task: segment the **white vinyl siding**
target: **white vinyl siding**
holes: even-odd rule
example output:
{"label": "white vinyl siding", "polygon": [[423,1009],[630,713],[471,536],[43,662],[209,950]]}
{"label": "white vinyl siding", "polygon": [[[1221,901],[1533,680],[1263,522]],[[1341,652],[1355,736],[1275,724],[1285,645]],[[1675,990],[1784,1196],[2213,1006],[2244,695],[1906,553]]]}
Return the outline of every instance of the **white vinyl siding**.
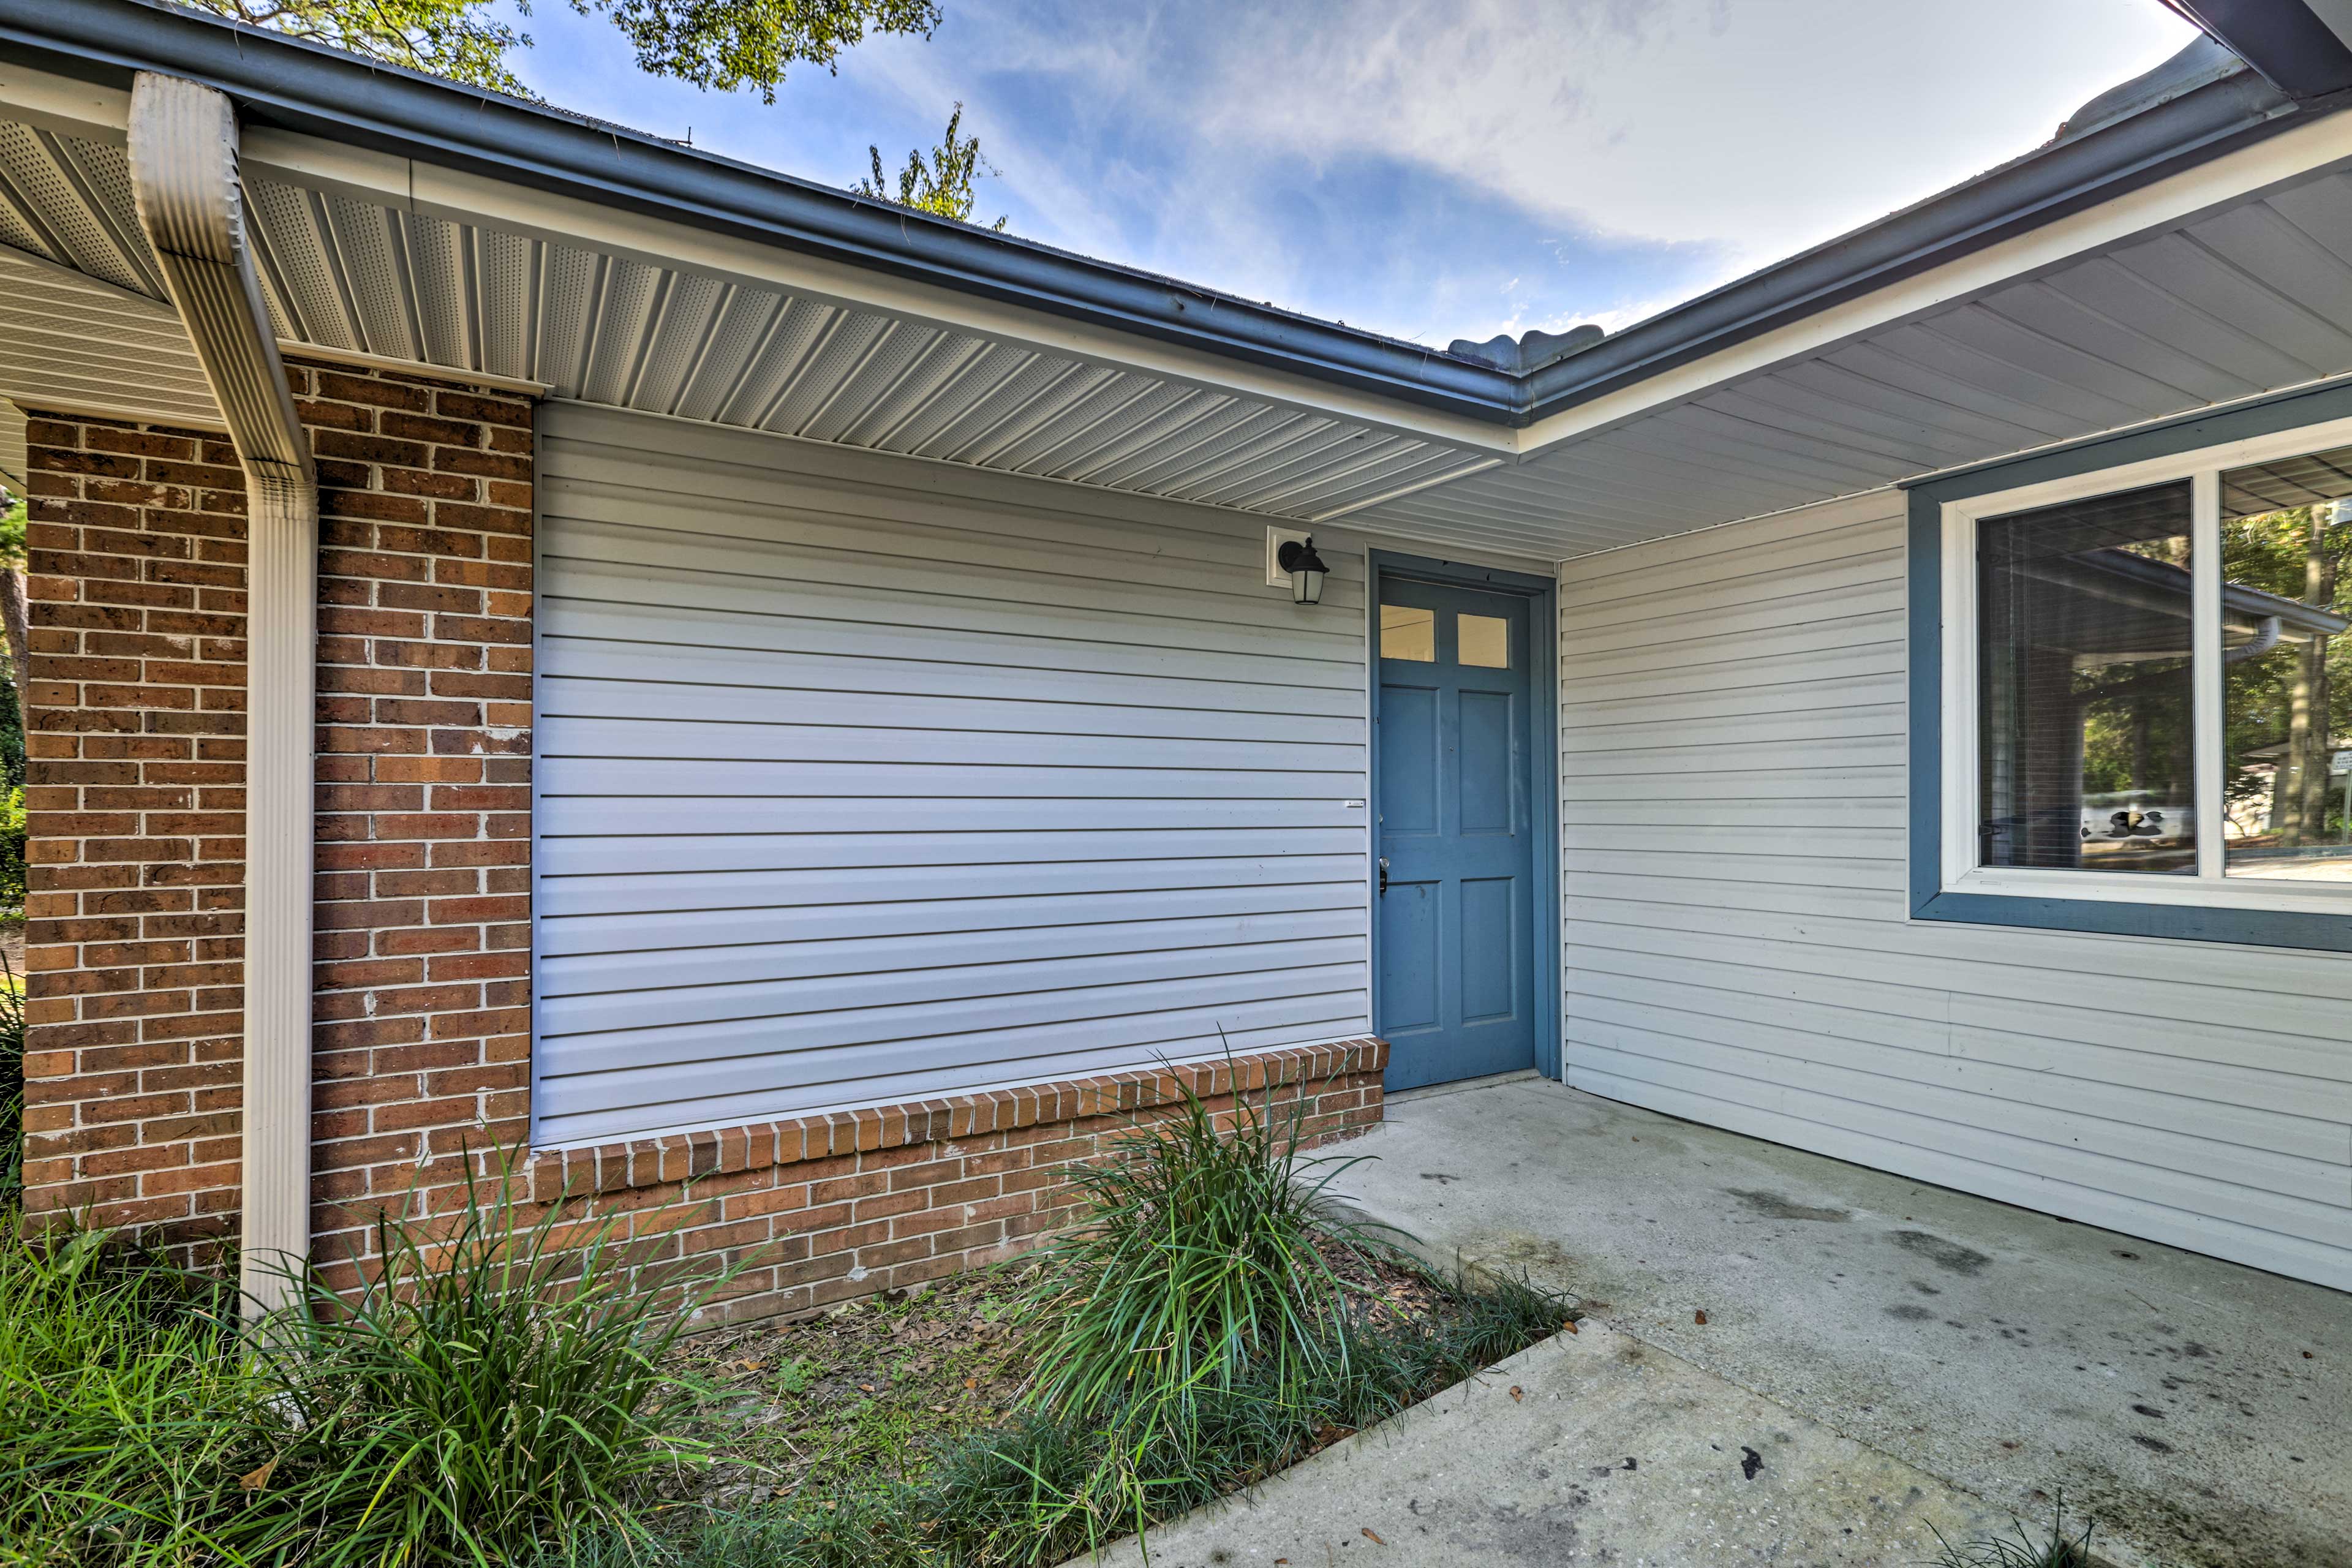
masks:
{"label": "white vinyl siding", "polygon": [[541,431],[534,1142],[572,1145],[1057,1079],[1368,1033],[1364,557],[1324,546],[1332,571],[1321,606],[1299,607],[1265,581],[1262,519],[570,405],[551,405]]}
{"label": "white vinyl siding", "polygon": [[1608,1097],[2335,1286],[2352,1287],[2352,958],[2328,953],[1908,920],[1904,498],[1885,492],[1577,560],[1559,571],[1565,1058],[1568,1082]]}

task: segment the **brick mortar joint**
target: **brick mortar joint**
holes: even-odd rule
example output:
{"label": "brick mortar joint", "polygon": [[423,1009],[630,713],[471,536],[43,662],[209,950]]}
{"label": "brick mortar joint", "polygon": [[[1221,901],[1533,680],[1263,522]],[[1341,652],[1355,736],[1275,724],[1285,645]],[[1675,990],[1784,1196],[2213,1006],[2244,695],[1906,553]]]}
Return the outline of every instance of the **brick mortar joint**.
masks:
{"label": "brick mortar joint", "polygon": [[572,1149],[535,1151],[528,1157],[528,1189],[532,1202],[575,1200],[689,1183],[708,1176],[786,1167],[848,1155],[952,1142],[1030,1127],[1056,1125],[1162,1109],[1181,1100],[1177,1077],[1202,1099],[1296,1089],[1307,1100],[1326,1092],[1377,1092],[1390,1047],[1384,1038],[1362,1037],[1322,1045],[1277,1047],[1232,1058],[794,1118]]}

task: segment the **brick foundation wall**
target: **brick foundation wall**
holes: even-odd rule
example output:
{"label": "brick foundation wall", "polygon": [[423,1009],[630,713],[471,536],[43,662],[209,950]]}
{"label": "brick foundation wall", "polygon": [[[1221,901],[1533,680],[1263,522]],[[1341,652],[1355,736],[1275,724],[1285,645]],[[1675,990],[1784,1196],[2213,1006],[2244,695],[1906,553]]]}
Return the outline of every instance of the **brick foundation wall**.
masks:
{"label": "brick foundation wall", "polygon": [[615,1221],[644,1265],[741,1266],[724,1295],[704,1310],[712,1322],[801,1313],[840,1300],[908,1286],[1016,1254],[1069,1215],[1068,1167],[1107,1154],[1117,1139],[1178,1102],[1184,1087],[1229,1121],[1238,1094],[1284,1129],[1296,1114],[1305,1141],[1322,1144],[1380,1122],[1387,1044],[1369,1038],[1323,1047],[1273,1050],[1239,1058],[533,1156],[530,1196],[535,1205],[569,1200],[584,1219]]}
{"label": "brick foundation wall", "polygon": [[[529,1127],[533,410],[528,401],[404,374],[297,364],[289,373],[317,455],[321,491],[318,683],[313,1151],[314,1257],[345,1279],[366,1268],[367,1227],[383,1206],[445,1213],[496,1146],[520,1151]],[[194,432],[37,413],[28,423],[33,666],[26,722],[31,879],[28,903],[27,1209],[142,1232],[197,1262],[235,1232],[238,1192],[243,874],[245,524],[242,477],[224,439]],[[1066,1212],[1065,1171],[1177,1097],[1179,1079],[1229,1114],[1237,1082],[1324,1141],[1379,1121],[1384,1044],[1368,1039],[1219,1062],[530,1157],[524,1166],[526,1215],[562,1200],[592,1221],[617,1215],[645,1263],[721,1260],[745,1265],[716,1314],[730,1320],[795,1311],[931,1278],[1016,1251]]]}

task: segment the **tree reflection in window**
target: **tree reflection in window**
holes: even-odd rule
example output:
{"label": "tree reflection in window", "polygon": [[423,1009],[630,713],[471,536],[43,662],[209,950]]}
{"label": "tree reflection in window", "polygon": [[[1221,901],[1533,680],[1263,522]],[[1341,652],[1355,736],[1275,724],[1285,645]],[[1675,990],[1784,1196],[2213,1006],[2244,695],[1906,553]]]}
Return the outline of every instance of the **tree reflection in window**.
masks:
{"label": "tree reflection in window", "polygon": [[2224,867],[2231,876],[2352,881],[2352,447],[2229,470],[2221,480],[2221,563],[2224,579]]}

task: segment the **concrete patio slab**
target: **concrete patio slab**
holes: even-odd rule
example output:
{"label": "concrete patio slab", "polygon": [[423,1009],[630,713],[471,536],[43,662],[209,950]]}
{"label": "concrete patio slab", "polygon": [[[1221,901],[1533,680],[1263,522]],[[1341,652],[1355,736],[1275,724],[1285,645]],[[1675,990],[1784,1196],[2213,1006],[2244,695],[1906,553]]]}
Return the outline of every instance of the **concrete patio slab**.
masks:
{"label": "concrete patio slab", "polygon": [[[1339,1183],[1370,1215],[1413,1232],[1429,1251],[1562,1288],[1626,1339],[1772,1405],[1793,1433],[1810,1420],[1869,1457],[1861,1495],[1887,1496],[1875,1477],[1906,1466],[2007,1513],[2044,1516],[2054,1493],[2099,1520],[2101,1554],[2127,1568],[2349,1568],[2352,1554],[2352,1296],[1642,1110],[1529,1078],[1396,1098],[1384,1125],[1343,1151],[1376,1156]],[[1621,1400],[1577,1421],[1578,1440],[1635,1454],[1687,1452],[1695,1420],[1717,1442],[1738,1423],[1685,1414],[1673,1401]],[[1796,1493],[1771,1518],[1796,1562],[1865,1560],[1815,1556],[1822,1513]],[[1472,1469],[1433,1453],[1423,1460],[1449,1509],[1475,1509],[1488,1487]],[[1840,1449],[1800,1437],[1827,1509],[1852,1509],[1854,1489],[1833,1479]],[[1308,1498],[1368,1460],[1318,1461],[1266,1497]],[[1531,1507],[1533,1492],[1504,1470],[1492,1492]],[[1563,1377],[1602,1341],[1581,1337],[1563,1352]],[[1409,1450],[1428,1445],[1434,1424],[1397,1439]],[[1703,1554],[1666,1560],[1702,1563],[1748,1560]],[[1595,1476],[1583,1488],[1594,1500],[1613,1496]]]}
{"label": "concrete patio slab", "polygon": [[[1150,1562],[1160,1568],[1454,1568],[1464,1563],[1703,1568],[1768,1563],[1788,1568],[1894,1568],[1931,1559],[1937,1529],[1956,1540],[2000,1521],[1966,1494],[1631,1336],[1594,1322],[1545,1342],[1383,1426],[1342,1441],[1256,1490],[1151,1532]],[[1143,1553],[1130,1540],[1102,1561],[1140,1564]]]}

